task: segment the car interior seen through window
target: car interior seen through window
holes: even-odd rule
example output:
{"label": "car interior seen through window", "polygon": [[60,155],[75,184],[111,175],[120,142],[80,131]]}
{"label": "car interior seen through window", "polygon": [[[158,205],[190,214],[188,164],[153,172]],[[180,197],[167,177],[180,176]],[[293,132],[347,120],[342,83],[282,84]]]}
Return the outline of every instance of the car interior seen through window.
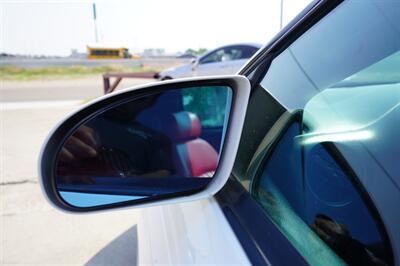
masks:
{"label": "car interior seen through window", "polygon": [[[399,6],[392,1],[348,1],[343,3],[274,58],[260,86],[282,104],[283,112],[272,104],[265,107],[271,114],[279,112],[272,124],[266,117],[260,116],[259,125],[263,118],[269,126],[264,130],[265,135],[259,142],[247,170],[241,170],[238,162],[235,176],[251,193],[266,213],[304,258],[312,265],[391,265],[393,261],[392,249],[387,232],[399,235],[399,226],[393,220],[384,224],[375,206],[390,212],[398,212],[387,204],[387,198],[374,198],[373,202],[369,195],[379,189],[393,189],[388,185],[399,181],[394,178],[399,171],[398,156],[400,152],[400,119],[400,51],[400,24],[396,23],[397,17],[400,13]],[[237,159],[244,159],[240,156],[246,140],[242,140]],[[246,120],[245,127],[251,123]]]}

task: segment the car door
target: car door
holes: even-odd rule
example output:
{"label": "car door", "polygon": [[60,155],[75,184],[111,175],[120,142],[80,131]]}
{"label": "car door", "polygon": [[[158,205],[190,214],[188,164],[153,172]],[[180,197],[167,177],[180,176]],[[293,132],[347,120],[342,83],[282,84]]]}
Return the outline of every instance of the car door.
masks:
{"label": "car door", "polygon": [[395,162],[400,152],[400,143],[398,139],[400,77],[396,74],[400,66],[400,41],[398,17],[400,6],[397,2],[359,1],[347,1],[336,6],[324,6],[334,10],[321,19],[313,18],[316,24],[309,28],[296,29],[296,37],[271,46],[251,67],[245,68],[244,72],[253,82],[253,89],[248,108],[240,145],[231,178],[217,197],[219,202],[253,264],[300,265],[388,265],[399,264],[399,233],[400,215],[395,210],[400,198],[398,186],[400,170]]}
{"label": "car door", "polygon": [[225,217],[218,203],[213,197],[209,199],[181,204],[148,208],[141,210],[140,220],[138,222],[138,265],[251,265],[249,260],[235,234]]}

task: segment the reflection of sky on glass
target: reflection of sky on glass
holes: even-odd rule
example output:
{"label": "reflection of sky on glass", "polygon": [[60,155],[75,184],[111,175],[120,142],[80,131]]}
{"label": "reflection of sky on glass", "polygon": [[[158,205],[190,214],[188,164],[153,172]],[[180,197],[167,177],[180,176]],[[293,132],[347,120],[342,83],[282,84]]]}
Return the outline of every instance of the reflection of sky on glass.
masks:
{"label": "reflection of sky on glass", "polygon": [[60,192],[61,197],[68,203],[74,206],[79,207],[90,207],[122,202],[127,201],[144,198],[143,196],[132,196],[118,195],[96,194],[89,193],[67,192]]}
{"label": "reflection of sky on glass", "polygon": [[307,104],[304,109],[304,115],[303,119],[309,128],[311,133],[318,134],[333,134],[355,132],[365,140],[366,133],[359,134],[360,131],[371,131],[372,134],[368,133],[368,136],[377,135],[377,125],[390,116],[400,107],[400,84],[383,84],[381,85],[372,85],[344,88],[333,88],[325,90],[312,98]]}

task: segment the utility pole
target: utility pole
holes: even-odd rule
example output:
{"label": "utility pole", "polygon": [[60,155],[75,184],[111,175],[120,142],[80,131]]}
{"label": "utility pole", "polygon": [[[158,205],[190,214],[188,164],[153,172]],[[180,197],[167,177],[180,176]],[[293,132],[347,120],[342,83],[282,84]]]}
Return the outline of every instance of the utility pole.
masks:
{"label": "utility pole", "polygon": [[283,23],[283,1],[285,0],[281,0],[280,9],[280,29],[282,29]]}
{"label": "utility pole", "polygon": [[97,21],[96,6],[96,4],[94,3],[92,4],[93,10],[93,16],[94,24],[95,36],[95,40],[97,44],[99,40],[98,41],[98,36]]}

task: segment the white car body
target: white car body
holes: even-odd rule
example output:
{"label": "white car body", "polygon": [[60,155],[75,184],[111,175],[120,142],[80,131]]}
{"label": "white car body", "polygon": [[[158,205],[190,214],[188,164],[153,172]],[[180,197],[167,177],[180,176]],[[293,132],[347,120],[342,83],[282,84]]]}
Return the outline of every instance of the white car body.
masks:
{"label": "white car body", "polygon": [[256,44],[233,44],[217,48],[203,55],[196,59],[193,59],[191,63],[186,64],[163,71],[158,74],[158,79],[162,80],[169,79],[174,79],[178,78],[200,76],[236,74],[240,69],[248,60],[262,45]]}
{"label": "white car body", "polygon": [[226,219],[214,197],[198,201],[171,205],[160,206],[143,209],[141,215],[138,225],[138,265],[251,265],[246,254],[231,227]]}

